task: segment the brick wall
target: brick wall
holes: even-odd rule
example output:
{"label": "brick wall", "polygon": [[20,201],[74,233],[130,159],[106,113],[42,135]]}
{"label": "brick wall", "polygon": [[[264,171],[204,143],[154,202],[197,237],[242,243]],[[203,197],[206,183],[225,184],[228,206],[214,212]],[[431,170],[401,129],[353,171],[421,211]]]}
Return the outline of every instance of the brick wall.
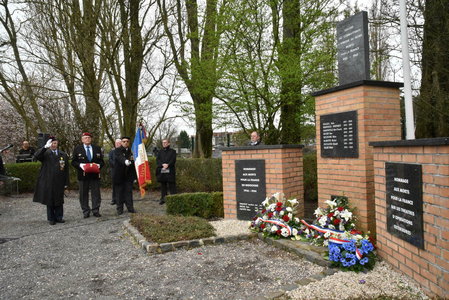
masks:
{"label": "brick wall", "polygon": [[[374,213],[374,178],[372,149],[368,143],[374,141],[396,140],[401,138],[399,90],[397,86],[379,83],[371,82],[372,85],[362,85],[326,93],[316,96],[316,124],[317,146],[318,190],[319,205],[325,207],[324,201],[330,200],[331,195],[343,195],[349,198],[350,205],[355,208],[358,219],[358,228],[375,232]],[[320,116],[328,114],[333,114],[357,110],[358,118],[358,146],[359,158],[321,158]]]}
{"label": "brick wall", "polygon": [[303,189],[303,166],[302,147],[297,145],[273,145],[271,146],[223,148],[222,157],[223,186],[224,208],[225,218],[236,219],[237,215],[236,189],[235,166],[235,160],[240,160],[261,159],[265,160],[266,188],[267,197],[277,192],[283,192],[287,198],[296,198],[299,202],[299,217],[302,217],[304,212]]}
{"label": "brick wall", "polygon": [[[421,141],[432,141],[428,145],[420,143],[420,140],[398,142],[398,146],[381,146],[383,143],[374,143],[375,203],[377,230],[377,240],[378,254],[398,270],[404,273],[415,280],[422,286],[429,296],[438,296],[445,299],[449,298],[449,138],[442,139],[430,139]],[[424,249],[420,249],[387,232],[386,215],[386,189],[385,162],[420,164],[422,168],[423,192],[423,215]],[[440,145],[434,145],[439,140],[443,143]],[[413,143],[414,145],[404,146],[408,143]]]}

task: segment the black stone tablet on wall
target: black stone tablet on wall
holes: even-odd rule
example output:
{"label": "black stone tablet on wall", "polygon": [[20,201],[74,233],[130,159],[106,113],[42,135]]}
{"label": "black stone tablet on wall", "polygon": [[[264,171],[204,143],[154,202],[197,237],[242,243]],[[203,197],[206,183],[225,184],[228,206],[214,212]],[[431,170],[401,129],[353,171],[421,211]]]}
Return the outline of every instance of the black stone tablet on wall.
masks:
{"label": "black stone tablet on wall", "polygon": [[236,187],[237,213],[237,218],[240,220],[251,220],[262,207],[261,203],[265,200],[266,196],[265,160],[236,160],[235,163]]}
{"label": "black stone tablet on wall", "polygon": [[386,182],[387,226],[387,231],[396,236],[424,250],[423,227],[423,211],[422,188],[422,166],[415,164],[391,163],[386,163]]}
{"label": "black stone tablet on wall", "polygon": [[357,117],[357,111],[349,111],[347,112],[324,115],[320,116],[321,153],[321,157],[330,158],[358,158],[358,140]]}

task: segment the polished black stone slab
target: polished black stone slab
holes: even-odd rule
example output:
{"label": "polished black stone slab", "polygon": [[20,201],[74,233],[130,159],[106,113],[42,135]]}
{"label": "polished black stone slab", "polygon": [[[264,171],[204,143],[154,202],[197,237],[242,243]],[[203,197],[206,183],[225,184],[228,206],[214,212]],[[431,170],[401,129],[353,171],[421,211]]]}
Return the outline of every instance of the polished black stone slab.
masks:
{"label": "polished black stone slab", "polygon": [[347,112],[323,115],[320,116],[320,129],[321,139],[320,143],[321,149],[321,157],[328,158],[358,158],[358,139],[357,116],[357,111],[349,111]]}

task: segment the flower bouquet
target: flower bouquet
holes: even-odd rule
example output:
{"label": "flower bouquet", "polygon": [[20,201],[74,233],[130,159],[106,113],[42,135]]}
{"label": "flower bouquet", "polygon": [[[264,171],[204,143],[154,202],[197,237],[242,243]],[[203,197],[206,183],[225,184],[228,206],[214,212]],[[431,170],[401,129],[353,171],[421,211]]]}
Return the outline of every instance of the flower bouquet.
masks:
{"label": "flower bouquet", "polygon": [[337,238],[332,237],[330,238],[328,247],[329,251],[329,260],[332,261],[332,266],[337,267],[343,270],[360,272],[365,269],[372,270],[375,264],[376,258],[374,251],[374,246],[371,242],[368,236],[356,231],[351,232],[346,232]]}
{"label": "flower bouquet", "polygon": [[302,225],[300,229],[300,234],[301,234],[314,244],[322,246],[328,246],[328,240],[334,233],[337,234],[353,230],[355,226],[355,216],[349,206],[347,197],[340,196],[330,201],[330,199],[324,202],[329,206],[326,208],[317,208],[314,213],[316,218],[311,226],[304,221],[302,221]]}
{"label": "flower bouquet", "polygon": [[267,198],[262,202],[264,208],[254,217],[249,228],[255,232],[262,232],[265,236],[269,236],[275,238],[279,238],[283,237],[286,238],[297,235],[300,222],[299,218],[295,217],[298,201],[295,199],[288,200],[284,198],[284,194],[277,193]]}

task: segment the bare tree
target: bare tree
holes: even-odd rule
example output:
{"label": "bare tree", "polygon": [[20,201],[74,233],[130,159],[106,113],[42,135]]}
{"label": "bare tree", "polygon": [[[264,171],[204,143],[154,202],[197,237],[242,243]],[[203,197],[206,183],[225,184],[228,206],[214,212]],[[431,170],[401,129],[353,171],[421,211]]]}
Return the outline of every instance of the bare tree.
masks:
{"label": "bare tree", "polygon": [[2,52],[0,68],[0,83],[2,88],[0,94],[17,112],[20,115],[31,135],[36,136],[38,131],[46,131],[47,127],[38,104],[38,98],[34,88],[34,84],[21,54],[18,35],[19,28],[17,26],[13,17],[14,11],[11,11],[11,3],[7,0],[0,0],[0,20],[2,32],[0,47],[0,51]]}

